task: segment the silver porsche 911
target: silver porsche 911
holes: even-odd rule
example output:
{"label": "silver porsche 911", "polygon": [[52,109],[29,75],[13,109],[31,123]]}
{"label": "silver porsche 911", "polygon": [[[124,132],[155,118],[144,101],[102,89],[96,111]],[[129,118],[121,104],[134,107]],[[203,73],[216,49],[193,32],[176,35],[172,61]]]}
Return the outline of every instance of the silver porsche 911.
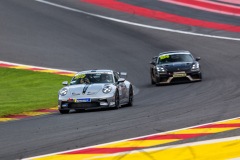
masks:
{"label": "silver porsche 911", "polygon": [[121,75],[127,75],[127,72],[117,72],[110,70],[88,70],[86,71],[78,72],[73,78],[68,85],[68,81],[61,83],[66,86],[59,90],[58,97],[58,108],[60,113],[64,114],[69,113],[70,109],[79,110],[83,110],[105,108],[113,108],[118,109],[121,105],[125,105],[133,106],[133,88],[131,83],[123,78],[120,78]]}

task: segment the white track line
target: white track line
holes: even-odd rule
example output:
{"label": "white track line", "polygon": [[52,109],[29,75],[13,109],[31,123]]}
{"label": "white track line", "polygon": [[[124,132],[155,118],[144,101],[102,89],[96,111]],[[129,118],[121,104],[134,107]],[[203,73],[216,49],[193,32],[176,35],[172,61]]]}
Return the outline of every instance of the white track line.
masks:
{"label": "white track line", "polygon": [[233,120],[238,119],[240,119],[240,117],[236,117],[236,118],[229,119],[215,122],[203,124],[189,127],[175,130],[163,132],[147,135],[133,138],[126,139],[118,141],[111,142],[97,145],[90,146],[76,149],[65,151],[53,153],[40,156],[33,157],[22,159],[23,160],[29,160],[39,158],[50,156],[54,155],[61,154],[69,152],[77,151],[85,149],[94,148],[105,145],[107,145],[121,142],[128,141],[141,138],[145,138],[151,136],[159,135],[160,134],[164,134],[168,133],[173,132],[184,130],[192,128],[199,127],[212,124],[217,123]]}
{"label": "white track line", "polygon": [[99,15],[98,14],[94,14],[92,13],[86,12],[72,8],[61,5],[54,3],[43,0],[34,0],[36,1],[50,5],[61,8],[72,11],[88,15],[95,17],[96,17],[113,21],[126,24],[142,27],[152,29],[164,31],[178,33],[190,35],[192,35],[204,37],[220,39],[229,40],[240,41],[240,38],[236,38],[226,37],[218,36],[203,34],[196,33],[183,31],[171,29],[159,27],[155,27],[153,26],[147,25],[131,22],[118,19],[108,17]]}

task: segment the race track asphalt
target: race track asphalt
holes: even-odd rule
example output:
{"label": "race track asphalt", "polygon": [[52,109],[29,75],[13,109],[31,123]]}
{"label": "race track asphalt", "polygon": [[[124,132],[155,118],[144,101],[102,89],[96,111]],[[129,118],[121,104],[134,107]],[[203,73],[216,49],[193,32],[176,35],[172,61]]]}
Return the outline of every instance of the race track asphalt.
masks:
{"label": "race track asphalt", "polygon": [[[138,27],[102,19],[40,3],[33,0],[9,0],[0,2],[0,60],[31,65],[77,71],[99,68],[128,72],[128,78],[140,91],[135,97],[134,107],[124,107],[118,110],[100,110],[62,115],[58,113],[15,121],[0,123],[0,160],[7,160],[18,159],[87,146],[150,134],[237,117],[240,115],[240,71],[240,41],[225,40],[174,33]],[[168,85],[156,87],[150,84],[149,63],[152,57],[162,52],[173,50],[189,50],[195,57],[199,56],[203,72],[203,82]],[[240,33],[236,33],[183,25],[146,18],[100,7],[74,0],[50,0],[53,2],[88,12],[145,24],[200,33],[225,36],[240,37]],[[205,20],[240,26],[240,17],[220,16],[215,13],[209,13],[201,11],[201,18],[209,17]],[[179,7],[175,12],[182,15],[187,13],[184,7]],[[221,133],[214,138],[227,137],[232,133]],[[158,3],[160,11],[170,4]],[[146,3],[149,8],[156,6],[156,2]],[[194,10],[190,8],[191,17],[194,17]],[[231,135],[239,135],[239,131],[237,130]],[[144,6],[144,0],[140,5]]]}

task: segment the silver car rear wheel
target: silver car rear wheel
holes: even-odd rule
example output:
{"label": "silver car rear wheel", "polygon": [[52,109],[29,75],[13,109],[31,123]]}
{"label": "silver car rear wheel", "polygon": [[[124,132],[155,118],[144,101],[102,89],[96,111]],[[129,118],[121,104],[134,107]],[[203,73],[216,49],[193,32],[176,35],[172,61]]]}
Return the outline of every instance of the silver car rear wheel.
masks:
{"label": "silver car rear wheel", "polygon": [[132,86],[130,86],[129,91],[129,104],[128,102],[127,106],[133,106],[133,90]]}

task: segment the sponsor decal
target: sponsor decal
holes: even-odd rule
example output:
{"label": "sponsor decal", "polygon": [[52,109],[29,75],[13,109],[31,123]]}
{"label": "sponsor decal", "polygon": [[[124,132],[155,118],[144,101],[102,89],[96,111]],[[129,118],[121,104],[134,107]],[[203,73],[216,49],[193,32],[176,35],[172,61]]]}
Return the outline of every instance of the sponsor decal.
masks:
{"label": "sponsor decal", "polygon": [[68,106],[67,102],[66,104],[62,104],[62,107],[68,107]]}
{"label": "sponsor decal", "polygon": [[75,99],[75,102],[91,102],[91,99],[90,98],[87,98],[83,99]]}
{"label": "sponsor decal", "polygon": [[173,74],[173,77],[186,77],[186,73],[182,74]]}

